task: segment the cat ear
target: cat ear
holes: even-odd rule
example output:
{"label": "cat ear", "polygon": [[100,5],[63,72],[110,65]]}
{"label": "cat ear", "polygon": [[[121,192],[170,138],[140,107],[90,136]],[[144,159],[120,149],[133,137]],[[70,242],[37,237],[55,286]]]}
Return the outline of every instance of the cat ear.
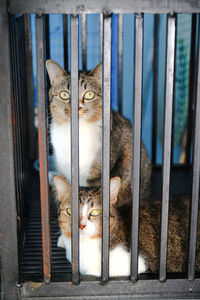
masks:
{"label": "cat ear", "polygon": [[102,63],[100,63],[100,64],[96,66],[93,70],[90,71],[88,75],[91,76],[101,79],[102,77]]}
{"label": "cat ear", "polygon": [[46,66],[47,70],[50,80],[51,84],[53,84],[56,78],[57,78],[67,75],[67,74],[63,68],[62,70],[62,67],[54,61],[52,60],[47,60],[46,62]]}
{"label": "cat ear", "polygon": [[118,177],[113,177],[110,181],[110,202],[111,204],[115,204],[117,200],[117,197],[119,192],[121,181],[122,180]]}
{"label": "cat ear", "polygon": [[56,189],[58,193],[59,199],[59,201],[62,201],[65,195],[70,193],[70,189],[71,187],[69,183],[65,180],[62,178],[58,176],[55,176],[54,178],[54,182]]}

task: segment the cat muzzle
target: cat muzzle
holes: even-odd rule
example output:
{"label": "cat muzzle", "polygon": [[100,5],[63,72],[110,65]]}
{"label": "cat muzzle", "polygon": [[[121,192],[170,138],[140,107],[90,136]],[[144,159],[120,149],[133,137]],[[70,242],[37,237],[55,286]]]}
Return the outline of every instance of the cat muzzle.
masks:
{"label": "cat muzzle", "polygon": [[86,226],[87,225],[80,224],[79,227],[82,231]]}

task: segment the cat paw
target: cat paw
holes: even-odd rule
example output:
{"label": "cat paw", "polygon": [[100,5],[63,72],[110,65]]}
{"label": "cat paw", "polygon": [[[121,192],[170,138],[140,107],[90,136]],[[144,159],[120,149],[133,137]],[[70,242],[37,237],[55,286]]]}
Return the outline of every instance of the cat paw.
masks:
{"label": "cat paw", "polygon": [[65,247],[64,240],[62,235],[60,235],[57,242],[57,247],[59,247],[64,248]]}

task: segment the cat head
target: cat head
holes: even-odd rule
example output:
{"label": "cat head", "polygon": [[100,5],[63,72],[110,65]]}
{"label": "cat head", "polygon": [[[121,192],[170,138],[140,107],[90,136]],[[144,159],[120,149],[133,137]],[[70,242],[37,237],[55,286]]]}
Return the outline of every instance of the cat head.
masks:
{"label": "cat head", "polygon": [[[101,84],[102,76],[102,64],[99,64],[97,67],[88,73],[81,73],[79,77],[79,118],[83,119],[90,122],[94,122],[100,120],[102,115],[102,82]],[[50,108],[52,116],[55,122],[60,123],[64,122],[70,119],[70,102],[71,98],[70,89],[70,76],[62,67],[52,60],[47,60],[46,65],[48,74],[50,79],[51,87],[49,92]]]}
{"label": "cat head", "polygon": [[[80,188],[79,193],[79,223],[80,233],[88,236],[92,238],[101,237],[102,227],[102,193],[101,188],[90,187],[88,188]],[[54,179],[55,186],[57,191],[59,202],[58,217],[59,223],[62,233],[68,237],[71,237],[71,187],[69,183],[60,177],[56,176]],[[120,187],[120,177],[115,177],[110,180],[110,230],[111,232],[117,219],[117,211],[115,205]]]}

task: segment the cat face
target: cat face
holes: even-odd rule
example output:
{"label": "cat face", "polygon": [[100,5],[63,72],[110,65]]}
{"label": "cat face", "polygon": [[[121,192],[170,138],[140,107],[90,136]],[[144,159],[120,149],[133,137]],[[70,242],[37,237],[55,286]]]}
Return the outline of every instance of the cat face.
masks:
{"label": "cat face", "polygon": [[[80,74],[79,79],[79,118],[91,122],[97,121],[101,119],[102,113],[102,90],[101,86],[102,70],[102,66],[100,63],[97,67],[88,74],[84,73]],[[50,104],[50,108],[52,116],[55,122],[61,123],[66,121],[70,119],[70,102],[71,98],[70,89],[70,75],[64,70],[56,63],[52,60],[47,60],[46,65],[51,84],[51,88],[49,92]]]}
{"label": "cat face", "polygon": [[[81,235],[85,235],[91,238],[101,237],[102,227],[102,195],[101,188],[80,188],[79,195],[79,228]],[[57,190],[59,201],[59,214],[58,218],[60,227],[63,234],[68,237],[71,237],[71,205],[70,184],[61,178],[57,176],[53,179]],[[117,212],[115,206],[116,201],[120,186],[120,177],[115,177],[110,180],[110,229],[111,231],[117,216]]]}

